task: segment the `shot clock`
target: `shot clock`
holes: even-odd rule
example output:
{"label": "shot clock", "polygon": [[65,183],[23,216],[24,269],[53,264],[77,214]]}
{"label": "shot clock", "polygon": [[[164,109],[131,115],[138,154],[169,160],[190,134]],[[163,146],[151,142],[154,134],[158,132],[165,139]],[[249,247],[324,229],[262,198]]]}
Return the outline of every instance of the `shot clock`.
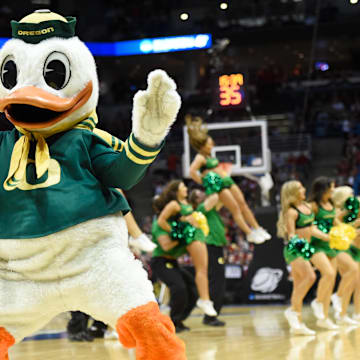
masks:
{"label": "shot clock", "polygon": [[228,108],[241,108],[245,107],[246,103],[244,87],[244,73],[235,73],[233,74],[222,74],[218,75],[217,103],[218,107],[225,109]]}

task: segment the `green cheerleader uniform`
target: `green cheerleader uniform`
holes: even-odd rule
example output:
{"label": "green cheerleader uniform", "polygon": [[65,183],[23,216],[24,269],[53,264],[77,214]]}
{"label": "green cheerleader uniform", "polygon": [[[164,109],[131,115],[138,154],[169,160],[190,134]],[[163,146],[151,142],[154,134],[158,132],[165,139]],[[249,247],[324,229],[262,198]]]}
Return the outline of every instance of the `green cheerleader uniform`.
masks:
{"label": "green cheerleader uniform", "polygon": [[349,249],[348,249],[344,252],[347,252],[356,262],[360,262],[360,249],[357,247],[353,245],[350,245]]}
{"label": "green cheerleader uniform", "polygon": [[191,223],[179,221],[180,216],[186,216],[190,215],[194,212],[193,207],[189,204],[185,204],[178,202],[180,206],[180,211],[178,215],[171,219],[170,223],[172,230],[170,234],[173,239],[181,241],[185,241],[186,245],[188,245],[197,240],[197,241],[206,242],[206,238],[205,235],[201,229],[194,227]]}
{"label": "green cheerleader uniform", "polygon": [[[205,189],[205,193],[208,195],[215,193],[217,193],[226,188],[230,188],[235,183],[231,177],[229,176],[222,177],[218,174],[210,170],[202,179],[203,185]],[[212,169],[217,167],[219,163],[219,159],[210,157],[206,159],[206,164],[201,167],[200,170],[201,173],[208,169]]]}
{"label": "green cheerleader uniform", "polygon": [[[301,239],[296,236],[289,240],[289,241],[285,246],[283,250],[283,254],[286,262],[289,264],[295,260],[299,257],[303,257],[306,260],[310,260],[311,256],[315,252],[311,245],[304,239]],[[313,222],[314,222],[315,216],[313,212],[309,214],[305,214],[300,211],[295,207],[292,207],[298,212],[298,216],[295,225],[295,229],[300,229],[312,226]]]}
{"label": "green cheerleader uniform", "polygon": [[152,257],[160,257],[169,256],[176,259],[181,256],[185,254],[187,252],[186,248],[187,244],[179,244],[173,248],[167,251],[163,250],[158,241],[158,239],[161,235],[165,235],[169,236],[169,233],[162,229],[158,224],[157,219],[153,219],[152,230],[152,240],[157,246],[154,250],[152,254]]}
{"label": "green cheerleader uniform", "polygon": [[[156,221],[157,224],[153,223],[153,229],[155,232],[155,236],[156,238],[161,235],[168,235],[172,240],[179,241],[180,245],[181,245],[186,247],[194,241],[198,241],[205,242],[206,238],[202,230],[191,225],[190,223],[181,221],[179,220],[181,216],[191,215],[194,211],[190,204],[185,204],[178,202],[180,206],[180,212],[175,216],[171,217],[168,221],[171,228],[170,233],[161,228]],[[156,249],[153,251],[156,252]]]}
{"label": "green cheerleader uniform", "polygon": [[[333,224],[336,214],[335,206],[332,210],[327,210],[319,206],[318,212],[315,216],[315,220],[314,224],[322,231],[328,234]],[[316,237],[312,236],[310,244],[315,248],[315,253],[323,252],[329,257],[335,257],[339,252],[335,249],[331,249],[329,242],[320,239]]]}
{"label": "green cheerleader uniform", "polygon": [[202,203],[197,207],[197,211],[201,212],[206,216],[209,228],[209,233],[206,239],[206,244],[221,247],[227,245],[227,242],[225,234],[225,227],[221,218],[215,208],[211,209],[210,211],[206,211],[204,203]]}

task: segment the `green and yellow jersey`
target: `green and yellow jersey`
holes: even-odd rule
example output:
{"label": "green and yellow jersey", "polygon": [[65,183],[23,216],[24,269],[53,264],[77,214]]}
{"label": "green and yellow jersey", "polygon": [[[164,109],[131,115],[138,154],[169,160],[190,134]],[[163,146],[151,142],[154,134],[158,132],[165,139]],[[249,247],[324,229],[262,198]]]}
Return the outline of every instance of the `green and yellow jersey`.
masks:
{"label": "green and yellow jersey", "polygon": [[155,160],[163,145],[153,148],[141,144],[132,133],[125,142],[101,130],[91,129],[85,124],[82,129],[81,124],[77,128],[45,138],[49,150],[50,158],[46,172],[38,178],[36,171],[35,160],[37,141],[34,139],[30,141],[28,157],[26,163],[26,173],[21,180],[7,175],[11,173],[10,164],[15,143],[24,135],[15,129],[11,131],[0,133],[0,183],[0,239],[11,239],[34,238],[54,233],[85,221],[122,211],[125,215],[130,209],[126,200],[119,192],[112,188],[128,189],[140,181],[144,175],[147,167]]}

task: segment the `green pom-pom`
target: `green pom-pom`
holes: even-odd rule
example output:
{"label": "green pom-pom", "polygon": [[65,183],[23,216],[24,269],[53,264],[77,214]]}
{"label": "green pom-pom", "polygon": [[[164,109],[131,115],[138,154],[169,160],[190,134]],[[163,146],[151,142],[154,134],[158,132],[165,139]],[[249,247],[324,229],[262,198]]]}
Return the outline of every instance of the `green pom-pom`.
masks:
{"label": "green pom-pom", "polygon": [[360,208],[360,204],[359,200],[355,197],[349,197],[346,201],[344,207],[345,209],[349,210],[358,209]]}
{"label": "green pom-pom", "polygon": [[344,223],[350,223],[356,220],[358,216],[360,204],[359,200],[355,197],[350,197],[345,201],[344,208],[349,211],[348,212],[344,217],[343,220]]}
{"label": "green pom-pom", "polygon": [[223,181],[220,175],[214,172],[208,172],[204,177],[202,181],[207,194],[217,193],[221,191],[223,188]]}
{"label": "green pom-pom", "polygon": [[306,260],[310,260],[312,256],[313,256],[315,252],[315,248],[310,245],[309,242],[302,238],[299,238],[297,234],[295,236],[291,238],[287,246],[287,250],[290,255],[294,258],[301,256],[302,257]]}
{"label": "green pom-pom", "polygon": [[171,229],[170,234],[171,238],[174,240],[180,241],[184,239],[184,235],[183,233],[184,227],[184,223],[175,221],[172,221],[170,225],[171,225]]}
{"label": "green pom-pom", "polygon": [[317,220],[313,223],[318,227],[318,229],[325,233],[329,233],[330,230],[332,226],[332,219],[323,219],[319,220]]}
{"label": "green pom-pom", "polygon": [[184,231],[185,240],[186,244],[190,244],[193,240],[194,241],[196,229],[195,227],[188,223],[187,222]]}
{"label": "green pom-pom", "polygon": [[185,242],[183,243],[189,244],[193,241],[194,241],[195,236],[196,228],[190,224],[186,222],[176,221],[174,221],[170,223],[171,227],[170,235],[172,239],[181,242]]}

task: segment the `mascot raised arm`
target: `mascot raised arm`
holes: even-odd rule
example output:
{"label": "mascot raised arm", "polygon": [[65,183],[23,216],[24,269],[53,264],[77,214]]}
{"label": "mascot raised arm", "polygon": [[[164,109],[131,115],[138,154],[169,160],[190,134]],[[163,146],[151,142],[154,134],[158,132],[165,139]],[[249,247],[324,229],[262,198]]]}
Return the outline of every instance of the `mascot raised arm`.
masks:
{"label": "mascot raised arm", "polygon": [[171,319],[159,312],[152,286],[140,262],[134,259],[127,245],[127,229],[123,216],[130,210],[126,200],[115,188],[128,189],[141,180],[147,167],[153,162],[160,150],[170,126],[175,120],[181,102],[174,83],[164,71],[156,70],[148,75],[148,89],[139,92],[134,96],[132,119],[132,132],[125,143],[96,127],[97,121],[98,81],[94,59],[84,43],[75,36],[75,18],[61,16],[48,10],[39,10],[18,21],[12,21],[12,38],[0,49],[0,110],[14,126],[14,130],[0,133],[0,360],[8,359],[8,348],[42,327],[59,313],[71,310],[81,310],[117,329],[121,343],[127,348],[136,348],[136,359],[141,360],[186,360],[184,343],[176,337]]}

